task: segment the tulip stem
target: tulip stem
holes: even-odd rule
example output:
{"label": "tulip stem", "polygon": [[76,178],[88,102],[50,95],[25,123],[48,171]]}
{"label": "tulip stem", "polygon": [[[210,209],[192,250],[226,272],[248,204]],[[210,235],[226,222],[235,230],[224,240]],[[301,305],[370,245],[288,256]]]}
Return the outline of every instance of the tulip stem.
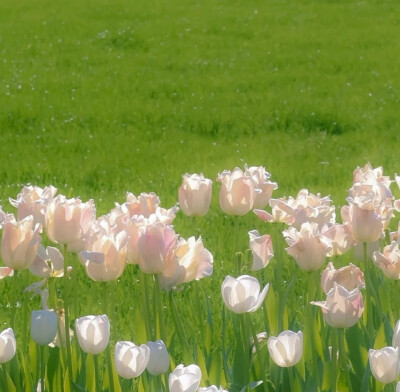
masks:
{"label": "tulip stem", "polygon": [[95,378],[96,392],[101,390],[100,374],[99,369],[98,356],[99,355],[95,354],[92,356],[94,357],[95,373]]}
{"label": "tulip stem", "polygon": [[290,387],[290,391],[294,391],[295,390],[294,387],[294,381],[293,372],[293,368],[292,366],[287,368],[289,376]]}
{"label": "tulip stem", "polygon": [[45,372],[44,353],[44,346],[42,345],[38,345],[39,349],[40,368],[40,392],[44,392],[45,390]]}
{"label": "tulip stem", "polygon": [[332,366],[332,371],[331,390],[332,392],[336,392],[337,391],[336,387],[337,381],[337,359],[338,347],[337,336],[336,332],[334,328],[331,328],[331,334],[332,352],[331,356]]}
{"label": "tulip stem", "polygon": [[71,353],[71,346],[69,330],[70,326],[69,321],[68,296],[69,292],[68,291],[69,279],[68,275],[67,250],[67,245],[65,244],[63,248],[64,266],[64,277],[63,275],[64,283],[63,303],[64,305],[65,327],[65,339],[67,359],[67,365],[69,381],[69,385],[70,391],[73,381]]}
{"label": "tulip stem", "polygon": [[150,310],[148,305],[149,301],[149,293],[147,279],[147,274],[142,271],[141,272],[141,276],[143,284],[142,299],[142,310],[144,314],[145,324],[146,334],[147,340],[153,340],[153,335],[151,326],[152,322],[152,318]]}
{"label": "tulip stem", "polygon": [[[108,344],[106,349],[107,361],[107,365],[109,380],[109,385],[110,383],[109,390],[110,392],[114,392],[114,380],[113,375],[112,358],[112,354],[110,349],[110,345]],[[108,296],[104,296],[105,309],[111,320],[113,321],[114,317],[112,306],[110,306],[110,302]],[[116,283],[114,282],[105,282],[104,281],[106,290],[104,291],[111,293],[115,293],[117,289],[111,286]],[[113,302],[112,300],[111,303]]]}

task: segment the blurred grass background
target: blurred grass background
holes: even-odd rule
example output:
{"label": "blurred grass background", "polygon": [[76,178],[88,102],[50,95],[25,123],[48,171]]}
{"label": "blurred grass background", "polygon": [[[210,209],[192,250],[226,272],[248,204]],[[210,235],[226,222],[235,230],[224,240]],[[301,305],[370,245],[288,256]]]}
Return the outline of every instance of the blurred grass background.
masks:
{"label": "blurred grass background", "polygon": [[[399,149],[400,97],[400,4],[392,1],[273,0],[153,0],[71,0],[67,2],[48,0],[1,0],[0,6],[0,203],[5,211],[12,211],[7,199],[17,195],[24,184],[53,185],[69,197],[94,198],[99,215],[107,213],[116,201],[122,203],[126,192],[157,192],[165,208],[175,204],[182,173],[202,172],[215,181],[218,172],[246,164],[265,166],[279,186],[273,197],[296,194],[301,188],[331,196],[335,205],[344,205],[354,168],[370,161],[374,167],[383,165],[385,175],[400,173]],[[234,219],[224,216],[218,205],[218,184],[214,182],[214,196],[210,213],[203,219],[188,219],[180,213],[174,223],[176,231],[184,236],[202,235],[205,245],[215,256],[215,276],[203,285],[206,291],[218,291],[223,277],[232,271],[235,252],[248,249],[248,230],[256,228],[265,233],[267,227],[252,214]],[[220,297],[214,295],[214,309],[221,306]],[[122,279],[127,281],[133,277],[126,273]]]}

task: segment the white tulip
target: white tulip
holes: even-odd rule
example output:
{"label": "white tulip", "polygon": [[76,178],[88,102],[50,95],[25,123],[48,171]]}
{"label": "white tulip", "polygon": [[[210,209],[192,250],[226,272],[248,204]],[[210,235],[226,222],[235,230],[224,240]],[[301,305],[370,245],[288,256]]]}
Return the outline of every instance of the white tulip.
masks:
{"label": "white tulip", "polygon": [[110,335],[110,324],[107,315],[94,316],[93,314],[76,319],[75,324],[76,332],[81,349],[87,353],[92,354],[98,354],[105,350],[108,344]]}
{"label": "white tulip", "polygon": [[155,375],[159,375],[163,374],[168,370],[170,362],[169,354],[165,344],[162,340],[158,340],[154,342],[148,340],[147,345],[150,351],[150,356],[148,364],[146,369],[150,374]]}
{"label": "white tulip", "polygon": [[169,386],[170,392],[196,392],[199,386],[201,378],[201,370],[198,366],[193,364],[186,367],[185,368],[183,364],[179,364],[175,369],[169,376]]}
{"label": "white tulip", "polygon": [[144,344],[138,346],[131,342],[127,341],[118,341],[115,346],[115,366],[117,371],[120,376],[124,378],[129,379],[140,376],[145,370],[149,360],[150,354],[150,350],[148,346]]}
{"label": "white tulip", "polygon": [[278,366],[283,367],[290,367],[294,365],[299,362],[302,356],[303,348],[303,336],[301,331],[296,333],[292,331],[288,330],[281,333],[276,337],[269,337],[267,343],[269,352],[273,360]]}
{"label": "white tulip", "polygon": [[16,352],[16,341],[13,330],[11,328],[7,328],[0,333],[0,364],[7,362],[13,358],[15,356]]}
{"label": "white tulip", "polygon": [[390,347],[386,347],[379,350],[369,349],[369,360],[371,371],[375,379],[383,383],[390,383],[396,380],[398,376],[400,371],[399,348]]}

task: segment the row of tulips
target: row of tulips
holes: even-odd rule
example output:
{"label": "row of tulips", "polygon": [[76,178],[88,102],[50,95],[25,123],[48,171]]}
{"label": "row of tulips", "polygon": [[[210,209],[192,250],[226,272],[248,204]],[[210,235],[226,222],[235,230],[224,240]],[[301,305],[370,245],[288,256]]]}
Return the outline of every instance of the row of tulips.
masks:
{"label": "row of tulips", "polygon": [[[289,320],[288,297],[296,284],[297,270],[283,263],[286,257],[281,251],[278,238],[252,230],[248,233],[252,262],[248,268],[240,259],[236,269],[237,277],[226,276],[221,285],[222,300],[231,314],[222,316],[222,346],[218,351],[223,364],[218,377],[232,391],[244,391],[248,388],[266,391],[280,389],[286,384],[293,390],[326,390],[327,378],[330,390],[335,391],[343,375],[352,390],[376,388],[366,372],[361,378],[356,373],[357,364],[351,359],[349,337],[360,324],[362,338],[357,338],[369,352],[367,369],[382,384],[394,383],[399,375],[398,323],[392,336],[392,346],[376,348],[383,326],[390,329],[393,324],[393,312],[383,286],[383,281],[372,262],[390,279],[400,279],[400,229],[390,232],[390,225],[395,211],[400,211],[400,200],[396,200],[390,188],[393,181],[383,174],[382,168],[373,168],[369,164],[355,170],[346,206],[341,209],[342,224],[336,222],[336,209],[329,198],[301,190],[296,198],[272,199],[272,192],[278,185],[269,181],[270,175],[262,166],[222,172],[217,179],[221,183],[219,201],[224,213],[243,216],[252,210],[263,221],[279,224],[272,231],[287,242],[286,254],[294,259],[309,284],[303,325],[294,317]],[[170,368],[170,353],[161,339],[153,343],[149,339],[166,338],[164,322],[171,321],[185,348],[190,351],[192,340],[188,338],[174,298],[176,289],[187,283],[213,275],[214,260],[211,252],[204,248],[201,238],[180,238],[171,225],[179,208],[162,209],[158,196],[153,193],[138,196],[128,193],[125,203],[116,205],[108,214],[97,218],[93,199],[85,203],[78,199],[68,199],[51,186],[44,188],[26,186],[11,204],[17,208],[17,218],[0,210],[0,221],[2,228],[1,256],[6,266],[0,269],[1,278],[13,276],[13,272],[26,269],[43,280],[32,284],[25,290],[41,294],[42,310],[32,311],[31,337],[40,347],[40,376],[36,383],[41,391],[48,389],[45,378],[42,346],[49,344],[59,347],[63,371],[68,379],[67,389],[80,388],[74,373],[71,316],[70,298],[78,266],[73,258],[75,253],[88,277],[96,281],[115,281],[121,277],[128,263],[138,265],[143,286],[140,308],[149,342],[138,346],[128,341],[116,341],[113,361],[109,349],[110,323],[106,315],[76,318],[74,329],[81,351],[95,356],[106,350],[110,392],[115,389],[114,370],[124,379],[140,377],[146,369],[150,375],[159,376],[169,372],[168,382],[159,378],[149,379],[141,384],[131,384],[132,388],[153,388],[159,392],[169,387],[170,392],[224,390],[215,386],[200,387],[203,371],[195,364]],[[203,176],[185,174],[178,193],[180,207],[185,214],[191,216],[208,214],[211,198],[211,181]],[[16,340],[9,327],[1,335],[0,362],[10,361],[16,353]],[[353,250],[356,259],[363,260],[362,267],[352,264],[336,269],[340,256]],[[272,277],[266,268],[274,258],[273,279],[261,289],[260,281],[254,276],[240,274],[246,269],[262,277],[263,283]],[[101,389],[98,364],[95,358],[96,391]],[[210,373],[216,373],[215,367],[210,371],[213,354],[205,350]],[[228,336],[235,336],[226,348],[225,329],[231,328]],[[330,365],[328,374],[320,371],[319,362]],[[314,304],[321,309],[326,326],[322,325]],[[274,312],[265,305],[270,296],[275,304]],[[271,367],[271,361],[289,372],[283,373]],[[257,333],[261,321],[267,332]],[[281,284],[288,271],[290,283]],[[327,257],[332,260],[320,274]],[[49,241],[62,247],[41,245]],[[159,295],[160,288],[168,293],[168,305],[165,294]],[[303,334],[306,341],[305,359],[303,353]],[[322,290],[326,297],[325,301],[318,300]],[[322,340],[330,345],[324,350],[321,346]],[[261,308],[264,314],[252,317]],[[395,180],[400,188],[400,177],[396,175]],[[365,302],[360,292],[366,290]],[[297,332],[287,329],[289,323]],[[264,352],[265,340],[269,355]],[[269,204],[271,212],[263,210]]]}

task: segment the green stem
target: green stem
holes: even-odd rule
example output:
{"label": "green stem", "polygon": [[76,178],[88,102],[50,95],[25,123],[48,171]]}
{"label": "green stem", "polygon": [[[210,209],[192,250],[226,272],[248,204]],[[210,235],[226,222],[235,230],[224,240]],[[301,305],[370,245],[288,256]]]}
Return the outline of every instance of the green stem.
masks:
{"label": "green stem", "polygon": [[40,362],[40,378],[41,386],[40,391],[43,392],[45,391],[45,372],[44,353],[44,346],[42,345],[38,345],[39,350]]}
{"label": "green stem", "polygon": [[332,365],[332,371],[331,390],[332,392],[336,392],[337,378],[337,357],[338,347],[337,336],[336,332],[333,327],[332,329],[331,327],[331,333],[332,353],[332,359],[331,357]]}
{"label": "green stem", "polygon": [[287,370],[288,370],[290,386],[290,391],[294,391],[294,382],[293,371],[293,367],[288,367]]}
{"label": "green stem", "polygon": [[235,255],[235,267],[236,273],[239,277],[241,275],[242,259],[243,254],[241,252],[237,252]]}
{"label": "green stem", "polygon": [[179,334],[179,335],[187,347],[188,350],[191,351],[191,349],[185,332],[180,318],[177,309],[174,297],[173,296],[173,292],[171,289],[168,294],[169,294],[169,302],[170,308],[172,312],[172,316],[175,327]]}
{"label": "green stem", "polygon": [[153,340],[153,337],[151,325],[152,318],[151,317],[151,313],[148,305],[149,299],[149,292],[147,280],[148,276],[142,270],[141,273],[141,279],[143,284],[142,297],[142,309],[143,313],[146,332],[146,336],[149,341]]}
{"label": "green stem", "polygon": [[100,375],[98,359],[98,355],[94,354],[93,357],[94,357],[95,373],[95,378],[96,392],[100,392],[101,390],[101,386]]}
{"label": "green stem", "polygon": [[[114,386],[113,369],[112,365],[113,361],[110,346],[108,343],[106,350],[107,360],[107,365],[109,380],[109,391],[114,392]],[[111,322],[114,318],[113,310],[111,305],[114,301],[109,301],[109,298],[106,294],[104,297],[104,307]],[[105,282],[105,292],[111,295],[116,291],[116,287],[112,287],[116,284],[113,280],[112,282]]]}
{"label": "green stem", "polygon": [[64,306],[65,328],[65,339],[67,359],[67,365],[69,381],[70,390],[73,383],[72,364],[71,346],[69,330],[70,325],[69,320],[68,298],[69,290],[69,285],[67,256],[67,245],[64,245],[63,251],[64,263],[64,278],[63,276],[64,284],[63,302]]}

